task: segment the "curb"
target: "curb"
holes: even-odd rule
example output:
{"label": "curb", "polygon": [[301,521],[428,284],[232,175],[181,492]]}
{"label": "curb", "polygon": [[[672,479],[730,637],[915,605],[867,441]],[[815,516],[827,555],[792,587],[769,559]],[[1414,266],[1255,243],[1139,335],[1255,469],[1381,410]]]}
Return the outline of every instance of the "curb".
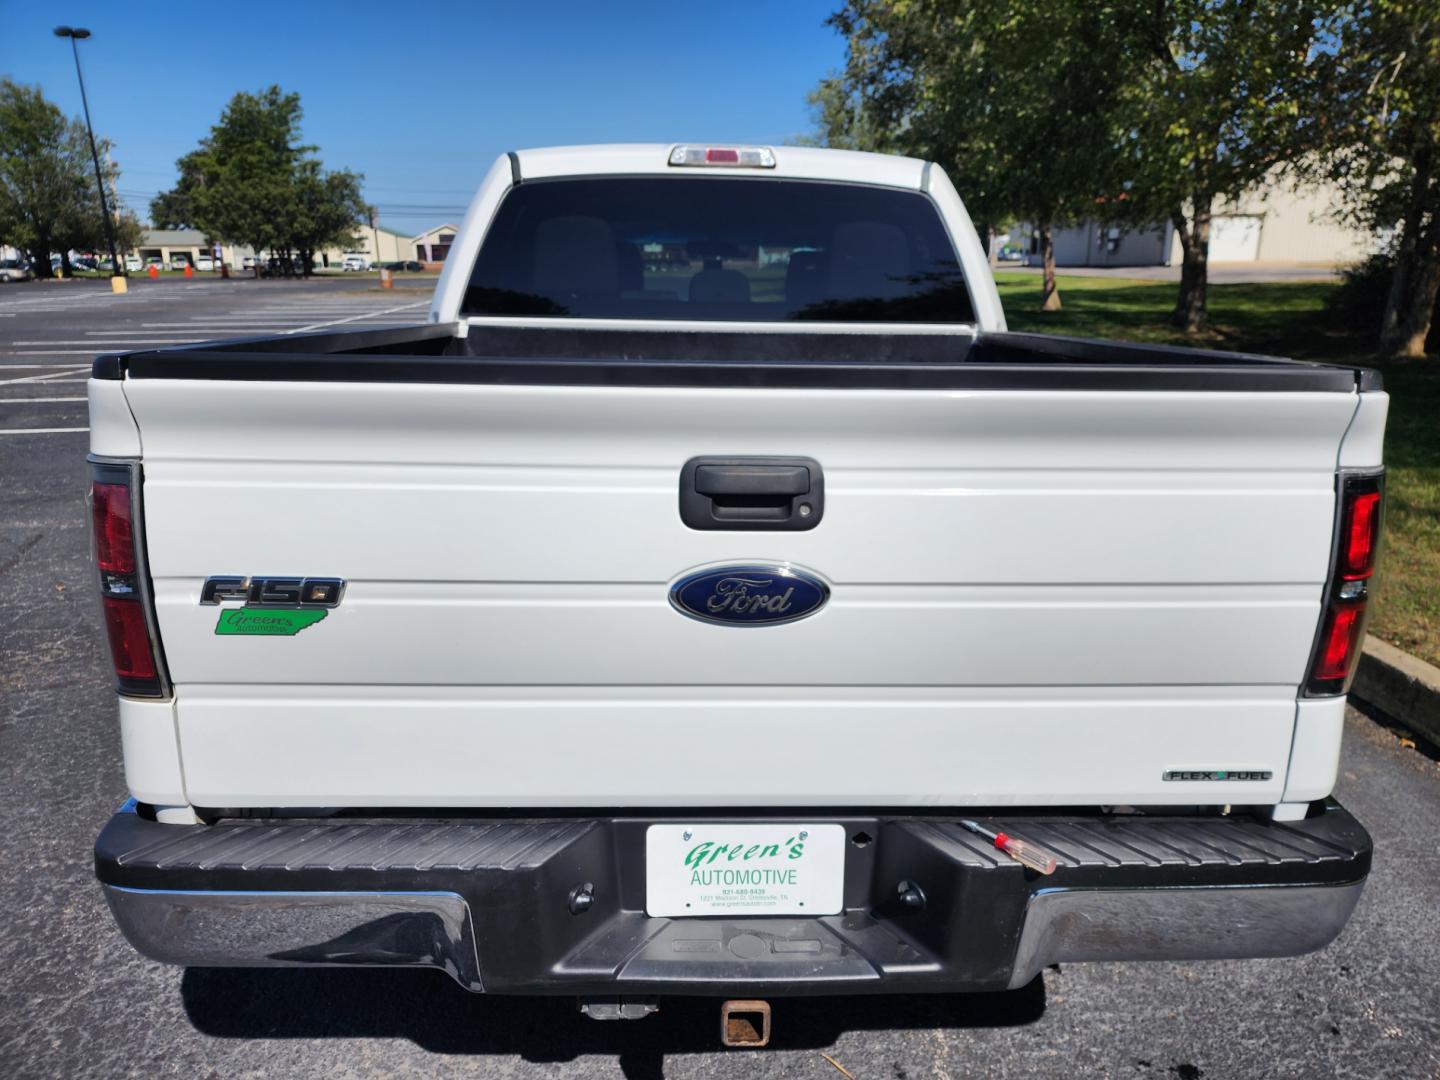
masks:
{"label": "curb", "polygon": [[1367,636],[1358,669],[1350,690],[1351,695],[1376,708],[1433,743],[1440,744],[1440,669],[1373,636]]}

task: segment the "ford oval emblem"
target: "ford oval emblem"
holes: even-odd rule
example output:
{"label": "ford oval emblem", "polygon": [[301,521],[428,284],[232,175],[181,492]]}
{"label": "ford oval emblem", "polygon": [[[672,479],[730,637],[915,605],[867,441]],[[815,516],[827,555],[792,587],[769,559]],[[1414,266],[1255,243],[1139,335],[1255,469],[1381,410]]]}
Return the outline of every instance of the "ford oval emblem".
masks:
{"label": "ford oval emblem", "polygon": [[824,581],[812,574],[788,564],[746,564],[700,570],[681,578],[670,589],[670,601],[677,610],[693,618],[717,624],[743,626],[783,624],[801,619],[817,612],[829,599],[829,587]]}

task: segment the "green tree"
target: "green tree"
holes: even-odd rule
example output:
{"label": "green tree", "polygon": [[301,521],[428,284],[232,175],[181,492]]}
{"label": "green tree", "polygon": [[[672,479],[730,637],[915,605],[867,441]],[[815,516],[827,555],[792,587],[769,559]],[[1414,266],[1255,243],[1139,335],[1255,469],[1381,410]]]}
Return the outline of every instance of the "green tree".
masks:
{"label": "green tree", "polygon": [[1034,0],[852,0],[829,20],[848,40],[845,73],[826,80],[810,97],[827,144],[912,154],[943,163],[979,225],[990,231],[1015,220],[1029,221],[1039,237],[1044,267],[1043,307],[1050,311],[1059,308],[1052,235],[1055,227],[1091,216],[1102,198],[1114,192],[1117,151],[1115,106],[1126,71],[1114,10],[1109,4]]}
{"label": "green tree", "polygon": [[1347,0],[1152,0],[851,0],[830,21],[849,39],[845,74],[821,86],[819,117],[842,137],[881,130],[871,149],[898,148],[945,163],[979,221],[1025,220],[1038,234],[1046,266],[1045,307],[1056,307],[1051,236],[1053,226],[1091,218],[1137,228],[1172,222],[1183,247],[1182,277],[1172,320],[1192,333],[1206,321],[1209,233],[1217,206],[1263,189],[1306,159],[1321,143],[1314,107],[1334,67],[1336,46],[1352,9]]}
{"label": "green tree", "polygon": [[285,94],[275,85],[260,94],[237,93],[197,153],[191,155],[203,179],[191,190],[194,224],[208,235],[226,242],[248,244],[256,251],[288,256],[289,244],[287,225],[295,207],[294,177],[300,161],[314,148],[299,144],[300,103],[298,94]]}
{"label": "green tree", "polygon": [[806,98],[811,110],[814,130],[792,140],[795,145],[824,147],[882,153],[887,152],[900,152],[900,142],[879,111],[863,98],[842,74],[831,72]]}
{"label": "green tree", "polygon": [[326,246],[355,247],[360,241],[358,226],[360,220],[368,216],[369,210],[361,195],[359,174],[346,170],[325,173],[316,161],[304,161],[297,173],[295,215],[289,223],[290,244],[302,261],[307,274],[313,270],[315,251]]}
{"label": "green tree", "polygon": [[236,93],[200,147],[179,160],[180,183],[152,201],[152,214],[169,222],[188,224],[221,241],[249,245],[257,252],[268,251],[288,273],[297,258],[310,273],[315,252],[328,244],[351,244],[364,209],[360,196],[360,175],[349,171],[327,172],[313,155],[316,148],[300,141],[301,106],[299,95],[272,86],[258,94]]}
{"label": "green tree", "polygon": [[[78,201],[73,210],[59,221],[55,234],[56,247],[61,252],[65,273],[70,273],[68,254],[69,250],[86,251],[100,251],[108,261],[109,249],[108,235],[97,198],[93,193],[93,165],[88,197]],[[111,212],[110,226],[114,233],[117,254],[123,259],[124,253],[138,247],[141,240],[142,228],[138,219],[131,211],[120,209],[110,177],[107,176],[107,199]]]}
{"label": "green tree", "polygon": [[1326,151],[1309,162],[1312,172],[1338,184],[1345,199],[1341,215],[1354,225],[1375,232],[1393,232],[1393,271],[1380,325],[1380,344],[1387,352],[1410,357],[1422,356],[1440,291],[1440,8],[1431,0],[1374,0],[1361,8],[1336,51],[1335,73],[1324,88]]}
{"label": "green tree", "polygon": [[1115,133],[1127,160],[1121,170],[1130,183],[1125,197],[1112,207],[1134,225],[1169,220],[1174,226],[1182,247],[1181,283],[1171,322],[1193,333],[1206,323],[1210,231],[1216,209],[1247,194],[1259,194],[1298,169],[1320,146],[1322,129],[1314,111],[1334,67],[1336,46],[1351,14],[1351,5],[1340,0],[1267,0],[1261,4],[1227,0],[1158,0],[1148,8],[1137,5],[1114,25],[1124,39],[1124,52],[1140,61],[1130,68],[1120,98],[1124,120]]}
{"label": "green tree", "polygon": [[[52,276],[51,253],[58,251],[68,273],[69,250],[98,250],[106,247],[106,234],[85,127],[80,121],[67,119],[58,107],[46,100],[38,87],[27,87],[4,78],[0,83],[0,237],[27,253],[38,276]],[[109,143],[98,140],[104,164],[102,168],[112,207],[118,170],[109,163]],[[120,232],[128,232],[134,224],[133,216],[119,215]]]}
{"label": "green tree", "polygon": [[177,166],[180,176],[176,186],[169,191],[158,194],[150,201],[150,224],[159,229],[189,229],[195,227],[195,214],[194,197],[196,189],[204,183],[202,151],[195,151],[178,160]]}

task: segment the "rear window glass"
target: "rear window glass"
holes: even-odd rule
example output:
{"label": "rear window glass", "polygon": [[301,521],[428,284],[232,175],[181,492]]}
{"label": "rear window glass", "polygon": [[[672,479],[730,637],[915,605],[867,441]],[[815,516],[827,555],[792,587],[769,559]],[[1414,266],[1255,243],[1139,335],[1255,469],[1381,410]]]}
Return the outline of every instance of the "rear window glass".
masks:
{"label": "rear window glass", "polygon": [[465,296],[462,313],[476,315],[747,321],[817,320],[851,322],[971,323],[974,314],[953,247],[933,203],[922,193],[847,184],[747,178],[625,177],[526,182],[507,194],[485,238]]}

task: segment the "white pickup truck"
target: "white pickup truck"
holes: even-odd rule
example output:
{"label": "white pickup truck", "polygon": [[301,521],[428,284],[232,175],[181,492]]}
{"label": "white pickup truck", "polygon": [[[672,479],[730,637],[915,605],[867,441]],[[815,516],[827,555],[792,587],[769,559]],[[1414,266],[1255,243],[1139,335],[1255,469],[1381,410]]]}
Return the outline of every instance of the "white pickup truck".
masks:
{"label": "white pickup truck", "polygon": [[145,955],[184,965],[432,965],[475,992],[574,994],[593,1016],[643,1016],[665,994],[728,996],[1017,988],[1057,961],[1281,956],[1325,946],[1355,906],[1372,858],[1370,837],[1330,796],[1379,534],[1386,396],[1374,371],[1253,356],[1009,333],[984,255],[958,194],[939,166],[914,159],[797,148],[664,145],[547,149],[505,155],[483,180],[450,253],[425,326],[262,338],[99,357],[89,385],[95,550],[132,797],[98,837],[97,871],[120,927]]}

